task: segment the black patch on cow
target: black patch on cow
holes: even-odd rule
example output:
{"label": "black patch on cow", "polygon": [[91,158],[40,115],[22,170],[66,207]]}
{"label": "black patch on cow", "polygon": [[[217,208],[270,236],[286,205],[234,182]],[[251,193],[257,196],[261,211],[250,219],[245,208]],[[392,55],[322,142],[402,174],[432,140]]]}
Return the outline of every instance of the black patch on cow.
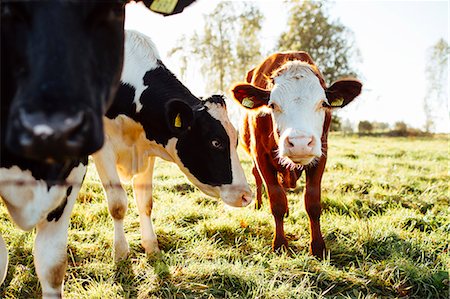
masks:
{"label": "black patch on cow", "polygon": [[113,119],[119,115],[119,114],[123,114],[128,116],[134,119],[136,116],[136,104],[133,102],[134,100],[136,90],[134,87],[127,84],[121,83],[121,84],[116,94],[115,99],[113,103],[106,113],[106,117]]}
{"label": "black patch on cow", "polygon": [[[126,115],[143,126],[147,138],[166,147],[169,139],[177,137],[178,141],[176,147],[180,158],[186,168],[201,182],[209,185],[218,186],[232,183],[232,175],[230,155],[230,142],[229,137],[221,123],[210,115],[204,103],[196,97],[166,68],[162,62],[158,60],[158,67],[145,73],[143,81],[146,88],[142,93],[139,100],[142,105],[140,112],[136,113],[136,107],[133,103],[136,89],[128,84],[122,83],[112,105],[106,115],[112,119],[121,114]],[[190,129],[178,136],[168,127],[165,117],[166,103],[173,99],[182,100],[192,108],[194,113],[194,120]],[[217,95],[204,100],[210,102],[225,105],[223,97]],[[212,145],[213,139],[220,142],[222,148],[216,148]]]}
{"label": "black patch on cow", "polygon": [[62,215],[67,204],[68,198],[70,195],[72,191],[73,187],[71,186],[69,186],[66,192],[66,195],[64,199],[60,205],[48,214],[47,219],[48,222],[55,220],[56,223],[60,218]]}
{"label": "black patch on cow", "polygon": [[206,99],[205,98],[205,102],[208,102],[221,105],[222,107],[226,107],[226,104],[225,99],[223,95],[213,95]]}
{"label": "black patch on cow", "polygon": [[[215,119],[204,109],[197,117],[191,130],[180,136],[176,146],[179,156],[185,167],[189,169],[192,174],[201,182],[213,186],[219,186],[225,184],[231,184],[232,180],[232,173],[230,155],[230,141],[229,137],[221,123]],[[219,148],[212,146],[218,142],[221,144]]]}

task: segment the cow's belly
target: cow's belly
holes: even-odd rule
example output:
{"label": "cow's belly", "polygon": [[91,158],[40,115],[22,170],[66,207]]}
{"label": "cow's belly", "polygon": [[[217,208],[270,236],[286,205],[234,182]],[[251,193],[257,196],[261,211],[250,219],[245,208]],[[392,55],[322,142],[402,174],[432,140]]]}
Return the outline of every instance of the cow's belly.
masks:
{"label": "cow's belly", "polygon": [[50,186],[43,180],[39,180],[35,179],[29,170],[23,170],[16,166],[9,168],[0,168],[0,196],[3,200],[13,220],[21,229],[30,230],[37,224],[46,218],[49,213],[62,204],[67,195],[69,188],[71,191],[74,185],[81,186],[87,168],[82,162],[71,170],[66,180],[67,184]]}
{"label": "cow's belly", "polygon": [[154,156],[171,161],[171,157],[163,146],[152,140],[148,140],[142,125],[136,122],[130,118],[124,115],[120,115],[114,119],[104,118],[106,139],[111,145],[114,151],[114,155],[116,159],[116,166],[121,181],[130,182],[134,176],[145,171],[149,164],[149,158]]}

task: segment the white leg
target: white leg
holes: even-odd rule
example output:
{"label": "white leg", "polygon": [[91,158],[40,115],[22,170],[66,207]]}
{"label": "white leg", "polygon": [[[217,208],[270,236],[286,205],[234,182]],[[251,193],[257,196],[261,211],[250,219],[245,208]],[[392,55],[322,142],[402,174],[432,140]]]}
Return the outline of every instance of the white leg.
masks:
{"label": "white leg", "polygon": [[34,261],[38,277],[42,287],[43,298],[61,298],[63,293],[63,283],[67,262],[67,243],[68,229],[71,213],[78,194],[85,171],[78,172],[74,181],[80,182],[72,188],[66,188],[67,191],[66,196],[67,200],[62,200],[61,204],[54,210],[49,213],[46,219],[39,223],[36,228],[37,233],[36,235],[34,251]]}
{"label": "white leg", "polygon": [[121,186],[119,177],[116,168],[114,151],[113,150],[108,142],[106,142],[103,148],[93,156],[96,168],[103,185],[108,203],[108,208],[114,223],[114,257],[116,261],[118,261],[127,257],[129,252],[129,246],[125,236],[123,222],[127,209],[127,196],[125,191]]}
{"label": "white leg", "polygon": [[142,245],[147,254],[156,253],[160,251],[158,245],[157,237],[154,231],[151,218],[152,204],[152,182],[153,170],[155,161],[155,157],[149,157],[149,164],[146,170],[133,178],[133,182],[134,196],[137,204],[140,220],[140,227],[142,239]]}
{"label": "white leg", "polygon": [[8,253],[5,242],[4,241],[1,235],[0,236],[0,285],[2,284],[6,276],[8,265]]}

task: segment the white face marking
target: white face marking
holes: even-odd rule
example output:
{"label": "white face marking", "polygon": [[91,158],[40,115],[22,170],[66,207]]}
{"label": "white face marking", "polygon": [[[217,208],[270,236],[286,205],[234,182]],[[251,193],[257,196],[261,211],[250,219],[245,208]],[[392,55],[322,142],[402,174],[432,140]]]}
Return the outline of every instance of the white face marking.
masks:
{"label": "white face marking", "polygon": [[274,123],[274,128],[279,134],[279,153],[280,161],[288,166],[295,167],[295,165],[306,165],[310,163],[315,159],[321,156],[321,138],[325,116],[325,111],[322,107],[322,103],[326,98],[325,92],[318,78],[307,63],[299,61],[292,61],[285,64],[274,79],[274,84],[268,105],[271,109]]}
{"label": "white face marking", "polygon": [[158,51],[155,45],[151,39],[143,34],[133,30],[126,30],[125,33],[124,62],[122,74],[121,78],[121,82],[128,84],[135,88],[135,95],[134,102],[136,105],[136,112],[139,112],[143,108],[142,104],[139,100],[142,92],[148,87],[144,85],[143,78],[146,72],[157,68],[158,66],[157,60],[161,59]]}

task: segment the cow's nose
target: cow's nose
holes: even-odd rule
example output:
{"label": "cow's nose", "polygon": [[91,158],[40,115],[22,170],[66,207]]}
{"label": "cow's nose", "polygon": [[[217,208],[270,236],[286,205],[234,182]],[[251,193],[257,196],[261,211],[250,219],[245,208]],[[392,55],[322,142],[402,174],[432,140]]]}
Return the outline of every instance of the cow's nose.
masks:
{"label": "cow's nose", "polygon": [[16,144],[18,153],[22,154],[26,157],[35,159],[56,160],[60,160],[69,157],[75,158],[83,155],[86,148],[92,147],[94,142],[90,138],[93,133],[92,119],[87,112],[80,111],[70,116],[61,113],[57,113],[49,116],[41,112],[29,113],[22,109],[18,112],[18,116],[14,122],[13,132],[9,139],[14,141],[10,144]]}
{"label": "cow's nose", "polygon": [[285,146],[288,150],[302,153],[307,154],[311,153],[313,150],[316,143],[315,138],[313,135],[300,135],[296,136],[287,136],[285,139]]}

